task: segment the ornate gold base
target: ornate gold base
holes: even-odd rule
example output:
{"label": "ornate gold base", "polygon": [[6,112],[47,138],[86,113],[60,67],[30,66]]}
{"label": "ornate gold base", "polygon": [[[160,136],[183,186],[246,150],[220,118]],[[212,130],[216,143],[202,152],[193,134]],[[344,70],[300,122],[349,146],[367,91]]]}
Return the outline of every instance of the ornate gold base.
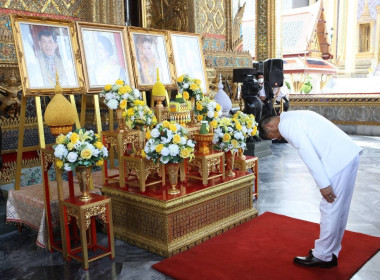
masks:
{"label": "ornate gold base", "polygon": [[68,125],[64,126],[49,126],[50,131],[52,135],[57,136],[61,134],[66,134],[72,131],[73,127],[72,125]]}
{"label": "ornate gold base", "polygon": [[167,200],[159,200],[138,194],[128,192],[108,186],[103,186],[102,190],[104,194],[112,199],[112,205],[115,237],[165,257],[173,255],[188,249],[210,238],[220,234],[236,226],[257,216],[258,212],[253,207],[252,182],[254,178],[254,174],[247,174],[242,176],[239,172],[239,177],[209,188],[201,188],[197,191],[182,196]]}

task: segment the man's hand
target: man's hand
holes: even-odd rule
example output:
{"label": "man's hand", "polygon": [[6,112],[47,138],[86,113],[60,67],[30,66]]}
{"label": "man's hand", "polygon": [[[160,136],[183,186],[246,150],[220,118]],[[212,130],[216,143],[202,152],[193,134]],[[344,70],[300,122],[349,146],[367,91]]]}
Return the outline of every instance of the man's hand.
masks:
{"label": "man's hand", "polygon": [[333,203],[335,201],[336,197],[336,195],[335,195],[331,186],[328,186],[328,187],[321,189],[320,190],[320,191],[322,195],[328,203]]}
{"label": "man's hand", "polygon": [[267,100],[266,99],[266,97],[264,96],[259,96],[259,98],[263,101]]}

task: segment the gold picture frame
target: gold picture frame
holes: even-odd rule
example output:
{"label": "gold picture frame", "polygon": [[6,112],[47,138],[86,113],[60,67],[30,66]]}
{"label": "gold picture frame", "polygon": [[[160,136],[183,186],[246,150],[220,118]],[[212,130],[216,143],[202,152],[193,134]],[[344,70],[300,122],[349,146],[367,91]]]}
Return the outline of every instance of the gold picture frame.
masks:
{"label": "gold picture frame", "polygon": [[203,93],[207,93],[209,89],[205,60],[203,55],[201,35],[194,33],[170,31],[170,39],[173,52],[174,62],[176,74],[180,76],[184,74],[188,74],[192,78],[201,80],[201,86]]}
{"label": "gold picture frame", "polygon": [[86,89],[87,93],[100,93],[106,84],[114,84],[117,79],[120,79],[134,88],[135,84],[130,54],[130,50],[128,38],[127,27],[123,26],[87,22],[86,22],[76,22],[78,33],[79,45],[82,56],[84,77],[85,75]]}
{"label": "gold picture frame", "polygon": [[175,71],[173,62],[172,51],[169,39],[169,35],[167,31],[152,29],[148,29],[137,27],[128,27],[128,31],[132,56],[132,63],[134,70],[136,86],[139,90],[151,90],[157,79],[157,67],[159,70],[160,80],[167,89],[172,89],[176,87]]}
{"label": "gold picture frame", "polygon": [[11,15],[11,21],[23,91],[24,96],[54,95],[54,90],[56,83],[56,74],[58,71],[59,81],[64,93],[68,94],[85,93],[84,81],[75,25],[74,21],[29,16]]}

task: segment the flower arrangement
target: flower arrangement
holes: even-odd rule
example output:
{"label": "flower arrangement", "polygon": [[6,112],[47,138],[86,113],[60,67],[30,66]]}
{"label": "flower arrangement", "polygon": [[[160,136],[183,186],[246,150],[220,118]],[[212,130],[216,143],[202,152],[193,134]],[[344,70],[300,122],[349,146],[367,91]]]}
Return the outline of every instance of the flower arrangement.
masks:
{"label": "flower arrangement", "polygon": [[126,123],[130,128],[138,128],[142,129],[145,126],[152,126],[156,124],[157,124],[157,119],[152,110],[146,105],[145,105],[144,101],[139,100],[135,100],[133,104],[133,107],[130,108],[125,111]]}
{"label": "flower arrangement", "polygon": [[203,98],[203,94],[202,90],[200,86],[201,82],[199,79],[196,79],[190,78],[188,74],[184,74],[177,78],[177,85],[179,89],[179,92],[183,94],[182,95],[185,100],[189,100],[189,99],[194,97],[195,101],[199,101]]}
{"label": "flower arrangement", "polygon": [[228,118],[221,118],[218,122],[216,129],[214,129],[214,136],[212,141],[216,149],[221,150],[225,152],[232,151],[236,152],[239,148],[246,149],[245,137],[245,133],[242,132],[243,127],[237,118],[232,118],[234,119]]}
{"label": "flower arrangement", "polygon": [[56,139],[56,145],[53,146],[56,159],[56,166],[61,169],[65,169],[66,171],[70,171],[74,169],[78,166],[91,166],[93,165],[102,166],[106,157],[108,157],[108,151],[101,141],[100,136],[91,130],[87,130],[83,128],[74,130],[74,132],[70,132],[66,135],[60,134]]}
{"label": "flower arrangement", "polygon": [[115,109],[119,108],[124,109],[128,107],[128,105],[132,105],[135,100],[141,99],[141,94],[138,89],[134,89],[127,84],[125,84],[123,80],[117,79],[114,85],[109,84],[105,85],[104,90],[100,93],[100,97],[103,97],[106,105],[111,109]]}
{"label": "flower arrangement", "polygon": [[183,161],[183,159],[189,158],[191,160],[194,156],[194,148],[195,144],[192,140],[188,140],[186,136],[188,132],[184,127],[174,122],[164,121],[158,124],[155,128],[150,131],[146,132],[146,137],[147,141],[143,151],[142,152],[142,156],[148,159],[152,159],[155,163],[159,161],[164,164],[171,163],[179,163]]}
{"label": "flower arrangement", "polygon": [[217,124],[217,120],[222,114],[222,109],[221,105],[205,96],[202,100],[196,102],[195,113],[196,111],[197,116],[197,120],[200,121],[204,120],[208,121],[213,128],[216,128]]}
{"label": "flower arrangement", "polygon": [[258,136],[259,134],[258,128],[258,124],[255,120],[255,116],[252,114],[250,114],[248,115],[240,111],[237,111],[233,116],[233,118],[238,120],[242,126],[242,132],[247,136]]}

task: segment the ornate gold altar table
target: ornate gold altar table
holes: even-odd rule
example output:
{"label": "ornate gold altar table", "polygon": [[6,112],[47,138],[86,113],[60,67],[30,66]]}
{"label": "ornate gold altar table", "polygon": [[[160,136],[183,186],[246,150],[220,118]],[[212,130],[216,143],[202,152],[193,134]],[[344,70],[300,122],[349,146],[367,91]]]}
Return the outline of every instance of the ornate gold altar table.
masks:
{"label": "ornate gold altar table", "polygon": [[182,192],[178,195],[168,195],[168,186],[162,187],[158,184],[149,188],[143,193],[136,187],[126,186],[126,189],[121,189],[117,183],[112,183],[102,188],[103,193],[112,199],[114,230],[116,237],[147,250],[163,256],[170,256],[190,248],[212,237],[222,233],[256,216],[257,212],[253,207],[252,187],[255,175],[247,172],[236,171],[236,177],[223,180],[221,177],[209,180],[209,184],[206,188],[199,182],[188,178],[187,183],[179,183],[177,187]]}

